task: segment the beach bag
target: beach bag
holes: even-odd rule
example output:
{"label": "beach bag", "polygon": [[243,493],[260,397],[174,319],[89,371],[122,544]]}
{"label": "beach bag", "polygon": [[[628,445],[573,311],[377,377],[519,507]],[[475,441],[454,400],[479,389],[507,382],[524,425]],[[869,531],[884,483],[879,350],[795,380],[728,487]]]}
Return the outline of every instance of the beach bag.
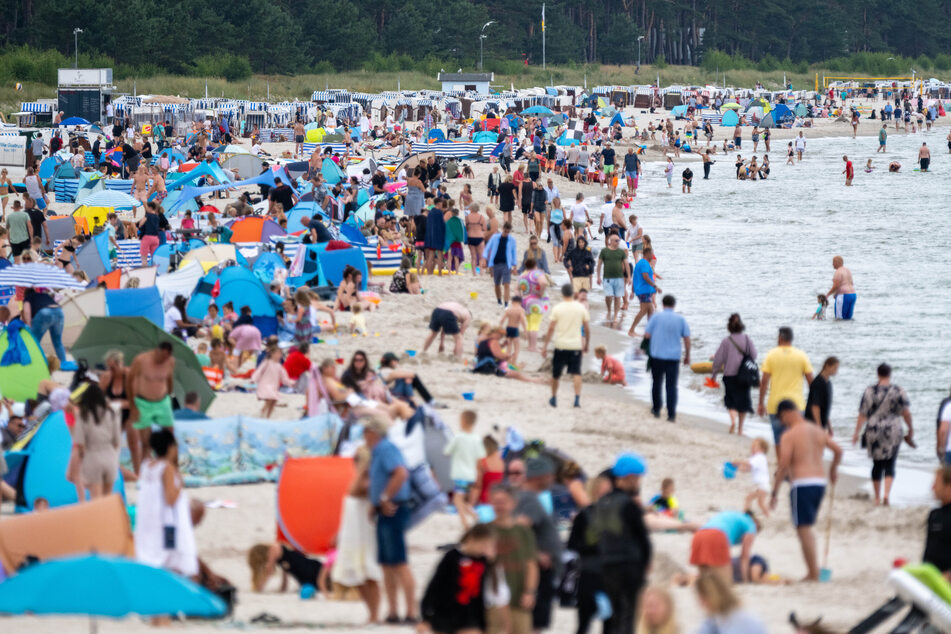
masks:
{"label": "beach bag", "polygon": [[735,341],[730,337],[731,342],[743,356],[736,375],[736,381],[739,386],[744,387],[758,387],[760,383],[759,367],[749,354],[737,345]]}

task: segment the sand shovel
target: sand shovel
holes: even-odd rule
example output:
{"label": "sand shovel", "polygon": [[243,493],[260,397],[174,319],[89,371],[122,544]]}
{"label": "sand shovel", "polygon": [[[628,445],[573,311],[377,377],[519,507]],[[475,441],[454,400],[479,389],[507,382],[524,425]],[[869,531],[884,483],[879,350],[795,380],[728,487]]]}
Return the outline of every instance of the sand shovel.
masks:
{"label": "sand shovel", "polygon": [[822,566],[820,570],[819,582],[830,582],[833,571],[828,567],[828,561],[830,548],[833,514],[833,510],[835,490],[835,485],[833,484],[830,491],[830,502],[827,515],[828,515],[825,537],[825,542]]}

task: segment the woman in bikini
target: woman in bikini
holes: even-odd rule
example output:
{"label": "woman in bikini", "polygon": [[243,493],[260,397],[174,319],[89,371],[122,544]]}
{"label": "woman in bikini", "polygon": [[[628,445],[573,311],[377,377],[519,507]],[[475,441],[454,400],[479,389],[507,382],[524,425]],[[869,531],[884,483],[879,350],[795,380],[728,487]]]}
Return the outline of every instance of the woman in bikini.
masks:
{"label": "woman in bikini", "polygon": [[348,265],[344,271],[343,278],[337,290],[337,302],[334,310],[343,311],[350,311],[354,305],[359,305],[364,311],[372,311],[376,307],[368,302],[361,300],[359,296],[359,290],[362,284],[362,273],[354,268]]}
{"label": "woman in bikini", "polygon": [[473,198],[472,190],[470,184],[464,184],[461,192],[460,192],[458,204],[459,204],[459,209],[466,210],[472,204]]}
{"label": "woman in bikini", "polygon": [[467,237],[467,243],[470,251],[471,259],[471,269],[474,277],[478,274],[481,262],[481,246],[484,242],[487,225],[487,220],[480,212],[478,204],[469,204],[469,213],[465,219],[465,226]]}
{"label": "woman in bikini", "polygon": [[78,237],[74,237],[64,241],[60,247],[56,256],[56,265],[63,269],[68,273],[72,274],[74,270],[73,264],[77,246],[82,244],[82,240]]}
{"label": "woman in bikini", "polygon": [[121,414],[121,424],[126,435],[134,472],[138,473],[142,458],[142,449],[139,436],[131,425],[127,424],[131,414],[130,404],[126,391],[126,383],[129,369],[124,365],[124,354],[116,349],[106,353],[104,360],[106,370],[99,376],[99,384],[109,402],[119,407]]}
{"label": "woman in bikini", "polygon": [[7,169],[2,169],[0,172],[0,205],[2,205],[2,217],[0,217],[0,221],[5,222],[5,215],[8,199],[14,192],[13,184],[8,175]]}

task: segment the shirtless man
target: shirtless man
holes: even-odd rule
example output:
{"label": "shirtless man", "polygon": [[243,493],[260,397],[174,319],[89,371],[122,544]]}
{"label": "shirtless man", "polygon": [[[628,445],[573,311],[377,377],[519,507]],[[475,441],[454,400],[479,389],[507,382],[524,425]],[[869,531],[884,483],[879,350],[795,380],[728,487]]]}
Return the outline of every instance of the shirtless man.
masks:
{"label": "shirtless man", "polygon": [[[139,433],[141,446],[131,450],[136,473],[141,463],[142,453],[148,446],[152,425],[173,428],[174,420],[171,398],[174,388],[174,379],[175,360],[172,354],[172,344],[164,340],[155,349],[141,353],[135,357],[126,378],[126,393],[131,405],[131,413],[130,422]],[[138,451],[139,464],[135,464],[135,458]]]}
{"label": "shirtless man", "polygon": [[149,176],[148,170],[144,164],[141,164],[133,177],[133,197],[143,203],[147,202],[150,189]]}
{"label": "shirtless man", "polygon": [[851,271],[844,266],[844,259],[840,256],[834,256],[833,261],[834,274],[832,287],[825,296],[834,297],[835,319],[840,320],[852,320],[856,296]]}
{"label": "shirtless man", "polygon": [[155,201],[160,204],[167,197],[167,193],[165,180],[160,169],[154,166],[148,168],[151,175],[152,181],[151,189],[149,191],[149,196],[154,193],[155,195]]}
{"label": "shirtless man", "polygon": [[924,142],[923,142],[918,154],[918,160],[920,167],[920,172],[928,172],[929,167],[931,158],[930,150]]}
{"label": "shirtless man", "polygon": [[436,307],[432,312],[429,325],[429,332],[423,347],[423,352],[426,352],[437,336],[440,336],[439,352],[444,352],[444,338],[447,334],[454,337],[454,353],[455,357],[461,357],[463,348],[463,337],[465,332],[472,320],[472,315],[466,307],[456,302],[445,302]]}
{"label": "shirtless man", "polygon": [[797,405],[790,400],[784,400],[778,404],[777,413],[786,429],[779,450],[779,464],[774,480],[774,485],[771,497],[771,508],[775,510],[779,488],[788,476],[791,482],[790,495],[793,525],[796,529],[808,571],[804,581],[810,582],[819,581],[819,571],[815,538],[812,528],[816,522],[826,486],[822,452],[827,448],[833,452],[833,460],[829,470],[828,478],[833,487],[837,480],[837,469],[842,457],[842,449],[820,426],[807,422],[802,416]]}
{"label": "shirtless man", "polygon": [[295,156],[299,157],[303,157],[303,147],[305,136],[305,129],[303,124],[299,118],[294,126],[295,144]]}

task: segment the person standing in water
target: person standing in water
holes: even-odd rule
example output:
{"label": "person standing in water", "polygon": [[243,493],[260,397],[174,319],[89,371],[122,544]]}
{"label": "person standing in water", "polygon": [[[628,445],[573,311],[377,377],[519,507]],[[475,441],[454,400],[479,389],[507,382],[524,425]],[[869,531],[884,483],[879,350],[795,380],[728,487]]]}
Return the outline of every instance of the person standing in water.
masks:
{"label": "person standing in water", "polygon": [[923,142],[918,154],[918,160],[921,172],[928,172],[930,164],[931,155],[926,143]]}
{"label": "person standing in water", "polygon": [[845,163],[845,168],[843,171],[846,177],[845,182],[845,186],[851,186],[854,175],[854,167],[852,161],[849,160],[848,156],[844,155],[843,160]]}
{"label": "person standing in water", "polygon": [[827,292],[826,297],[834,297],[835,319],[840,320],[852,320],[854,309],[856,301],[856,295],[852,275],[849,269],[844,266],[844,259],[840,256],[834,256],[833,261],[834,274],[832,288]]}

